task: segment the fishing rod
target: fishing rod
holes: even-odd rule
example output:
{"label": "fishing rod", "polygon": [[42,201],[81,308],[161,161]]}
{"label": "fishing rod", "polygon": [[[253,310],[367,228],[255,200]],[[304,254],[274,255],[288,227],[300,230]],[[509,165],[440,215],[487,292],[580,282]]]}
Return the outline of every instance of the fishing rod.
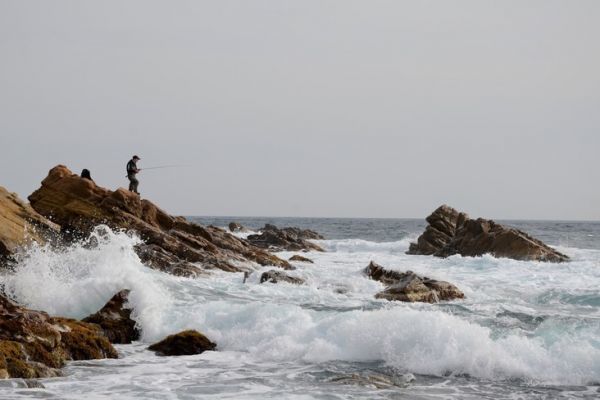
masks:
{"label": "fishing rod", "polygon": [[169,168],[182,167],[186,167],[187,165],[178,164],[176,165],[168,165],[154,166],[142,168],[140,168],[140,170],[144,170],[159,169]]}

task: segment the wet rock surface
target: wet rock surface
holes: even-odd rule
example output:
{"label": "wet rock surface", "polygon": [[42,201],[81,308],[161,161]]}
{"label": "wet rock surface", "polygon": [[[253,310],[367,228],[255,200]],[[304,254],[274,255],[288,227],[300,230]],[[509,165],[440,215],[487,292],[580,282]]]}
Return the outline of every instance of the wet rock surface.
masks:
{"label": "wet rock surface", "polygon": [[272,270],[265,272],[261,275],[260,279],[260,283],[268,282],[273,283],[285,282],[299,285],[304,283],[303,279],[291,276],[286,274],[281,271],[275,270]]}
{"label": "wet rock surface", "polygon": [[44,243],[56,236],[60,228],[39,214],[14,193],[10,193],[4,188],[0,186],[0,263],[12,257],[19,247],[28,245],[33,242]]}
{"label": "wet rock surface", "polygon": [[139,339],[140,335],[140,331],[136,327],[136,323],[131,318],[131,309],[126,307],[129,294],[129,290],[122,290],[112,297],[101,310],[83,319],[82,322],[93,323],[99,325],[107,338],[112,343],[123,344],[127,344]]}
{"label": "wet rock surface", "polygon": [[228,225],[230,232],[248,232],[248,229],[246,228],[242,225],[236,222],[230,222]]}
{"label": "wet rock surface", "polygon": [[19,306],[0,294],[0,378],[37,378],[59,376],[61,367],[69,360],[83,360],[107,358],[117,358],[117,353],[97,325],[59,317],[50,317],[45,312],[30,310]]}
{"label": "wet rock surface", "polygon": [[280,228],[270,224],[266,224],[260,231],[260,233],[248,236],[247,240],[255,246],[273,251],[324,251],[322,248],[309,240],[322,240],[325,238],[313,230],[303,230],[299,228],[292,227]]}
{"label": "wet rock surface", "polygon": [[241,271],[240,264],[250,264],[270,265],[287,268],[289,263],[243,240],[237,238],[222,229],[214,227],[205,227],[188,221],[184,218],[172,216],[138,195],[122,188],[113,191],[100,187],[90,180],[84,179],[73,173],[65,166],[59,165],[51,170],[39,189],[29,196],[30,204],[37,212],[60,226],[63,234],[77,237],[87,235],[99,224],[104,224],[113,229],[137,232],[144,242],[135,249],[145,264],[152,268],[177,275],[194,277],[202,275],[204,270],[217,269],[228,271]]}
{"label": "wet rock surface", "polygon": [[442,205],[426,218],[428,225],[425,231],[418,239],[416,243],[411,243],[407,254],[422,255],[432,255],[440,257],[446,257],[458,254],[465,256],[480,256],[484,254],[490,254],[496,257],[501,257],[529,261],[562,262],[568,261],[569,257],[557,251],[522,231],[499,224],[494,221],[481,218],[471,220],[468,215],[458,211],[446,205]]}
{"label": "wet rock surface", "polygon": [[388,287],[374,297],[385,299],[392,301],[435,303],[441,301],[460,299],[464,298],[464,293],[451,283],[420,276],[411,271],[403,272],[388,270],[372,261],[365,269],[365,274],[374,280],[380,281]]}
{"label": "wet rock surface", "polygon": [[150,346],[148,349],[157,353],[157,355],[166,356],[172,356],[191,355],[203,353],[205,351],[215,350],[217,345],[209,340],[206,336],[199,332],[194,330],[187,330],[167,337],[161,341]]}
{"label": "wet rock surface", "polygon": [[314,263],[314,261],[308,258],[299,255],[295,255],[291,257],[290,256],[289,261],[301,262],[310,263]]}

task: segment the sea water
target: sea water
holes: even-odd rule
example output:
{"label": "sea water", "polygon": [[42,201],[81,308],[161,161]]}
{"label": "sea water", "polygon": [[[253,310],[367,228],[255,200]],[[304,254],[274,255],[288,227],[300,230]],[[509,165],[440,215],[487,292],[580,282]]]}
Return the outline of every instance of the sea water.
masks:
{"label": "sea water", "polygon": [[[117,345],[119,359],[70,362],[64,369],[64,377],[39,380],[43,387],[30,389],[22,379],[0,381],[0,398],[99,399],[347,399],[509,399],[600,398],[600,223],[505,221],[510,225],[524,230],[572,257],[569,263],[557,264],[497,259],[490,256],[437,258],[404,254],[411,240],[415,240],[425,227],[424,220],[231,218],[190,218],[201,223],[225,226],[233,219],[255,230],[266,223],[314,229],[328,238],[317,242],[328,251],[303,253],[315,263],[295,263],[297,269],[288,273],[306,279],[306,285],[259,283],[260,274],[271,268],[258,266],[244,284],[243,274],[217,271],[200,279],[179,278],[144,267],[134,252],[138,237],[99,227],[88,241],[59,250],[36,246],[20,256],[16,271],[0,276],[0,282],[11,297],[30,308],[44,310],[54,315],[82,318],[98,310],[118,290],[129,288],[133,317],[142,330],[142,340],[130,345]],[[464,300],[434,304],[411,304],[374,299],[384,286],[369,279],[362,272],[371,260],[389,269],[413,272],[456,284],[467,295]],[[159,357],[145,348],[172,333],[191,328],[200,330],[218,345],[218,351],[183,357]],[[296,252],[283,252],[277,255],[287,259]]]}

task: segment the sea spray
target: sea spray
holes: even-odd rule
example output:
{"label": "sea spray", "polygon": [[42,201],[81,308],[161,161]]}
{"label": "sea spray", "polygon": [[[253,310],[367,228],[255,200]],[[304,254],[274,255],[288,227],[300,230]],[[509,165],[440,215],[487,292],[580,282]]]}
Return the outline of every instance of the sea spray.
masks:
{"label": "sea spray", "polygon": [[123,289],[130,289],[129,306],[133,309],[132,317],[143,330],[143,336],[156,337],[153,327],[157,326],[153,321],[162,319],[164,313],[169,309],[172,299],[162,283],[165,278],[162,273],[149,269],[143,265],[134,250],[134,246],[140,242],[139,238],[132,234],[121,232],[114,232],[106,226],[101,226],[95,228],[88,238],[64,248],[34,245],[18,256],[19,261],[13,273],[5,273],[0,278],[6,294],[27,307],[45,311],[50,314],[76,318],[82,318],[97,311],[116,293]]}
{"label": "sea spray", "polygon": [[[457,256],[447,259],[404,255],[407,241],[379,243],[362,240],[326,241],[328,252],[309,254],[316,264],[300,266],[294,273],[307,280],[307,285],[259,284],[258,275],[269,267],[260,268],[244,285],[241,274],[213,271],[211,276],[195,279],[178,278],[143,266],[133,250],[140,238],[100,226],[88,240],[61,250],[34,246],[21,259],[14,273],[5,275],[1,279],[8,293],[23,304],[55,314],[79,318],[96,311],[118,290],[129,287],[133,317],[143,329],[142,342],[148,343],[183,329],[198,329],[216,342],[225,359],[235,359],[239,353],[250,364],[269,369],[284,364],[298,367],[344,361],[348,363],[381,362],[403,371],[441,377],[471,376],[496,382],[517,380],[527,382],[561,384],[588,384],[600,380],[599,326],[596,307],[571,303],[563,297],[575,288],[586,289],[593,298],[593,287],[598,284],[597,251],[580,251],[571,263],[558,265],[497,259],[490,256],[471,258]],[[370,280],[361,272],[372,258],[391,269],[410,270],[455,283],[468,294],[465,301],[439,305],[392,303],[373,299],[382,286]],[[169,364],[176,375],[194,374],[178,364]],[[137,358],[150,365],[158,361],[142,352]],[[561,294],[548,300],[541,295],[549,291]],[[218,368],[230,369],[236,362]],[[281,253],[282,257],[288,258],[292,253]]]}

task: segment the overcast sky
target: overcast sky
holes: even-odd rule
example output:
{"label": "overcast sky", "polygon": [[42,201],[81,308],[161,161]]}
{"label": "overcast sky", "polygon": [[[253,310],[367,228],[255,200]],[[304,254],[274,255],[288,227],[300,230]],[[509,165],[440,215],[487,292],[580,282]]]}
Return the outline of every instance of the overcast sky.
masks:
{"label": "overcast sky", "polygon": [[125,164],[134,153],[142,157],[139,167],[187,163],[185,168],[141,171],[140,192],[170,212],[187,215],[378,217],[424,217],[443,202],[477,216],[500,218],[600,220],[600,0],[436,1],[306,1],[46,1],[0,0],[0,184],[26,198],[54,165],[65,164],[75,172],[87,167],[98,184],[112,188],[127,186]]}

